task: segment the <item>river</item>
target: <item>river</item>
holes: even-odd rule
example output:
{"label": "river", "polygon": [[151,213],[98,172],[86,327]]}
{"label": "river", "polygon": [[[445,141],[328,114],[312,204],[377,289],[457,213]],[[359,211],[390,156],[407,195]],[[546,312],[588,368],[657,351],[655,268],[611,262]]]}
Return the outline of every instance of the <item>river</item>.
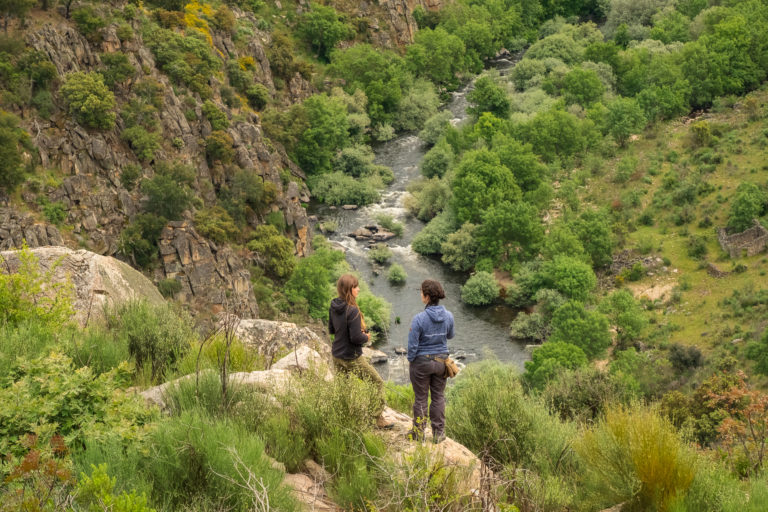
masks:
{"label": "river", "polygon": [[[317,215],[320,220],[335,220],[338,224],[338,230],[328,238],[346,249],[347,261],[370,285],[372,291],[392,303],[393,318],[387,337],[376,344],[375,348],[384,351],[389,356],[388,363],[375,365],[383,377],[400,383],[408,381],[407,366],[404,356],[395,354],[395,348],[407,346],[407,337],[412,317],[423,309],[419,289],[420,283],[427,278],[439,280],[445,288],[446,297],[441,303],[454,314],[456,335],[449,343],[450,352],[464,364],[490,357],[517,364],[521,368],[529,356],[521,343],[511,340],[507,329],[517,311],[503,305],[488,307],[473,307],[463,304],[460,299],[460,288],[467,278],[466,274],[451,271],[437,260],[419,255],[411,249],[410,242],[425,224],[409,215],[403,205],[408,183],[420,177],[419,164],[426,151],[416,134],[407,134],[374,146],[376,163],[390,167],[394,171],[395,180],[382,194],[380,202],[354,210],[345,210],[318,203],[311,203],[308,213]],[[390,285],[386,277],[386,268],[377,275],[367,257],[368,244],[347,236],[359,227],[375,223],[375,216],[382,213],[389,214],[405,226],[403,235],[387,242],[393,252],[392,262],[401,263],[407,274],[407,283],[399,286]],[[471,82],[455,93],[446,106],[454,115],[454,124],[467,119],[467,94],[473,86]],[[513,63],[506,59],[495,62],[495,66],[503,75]]]}

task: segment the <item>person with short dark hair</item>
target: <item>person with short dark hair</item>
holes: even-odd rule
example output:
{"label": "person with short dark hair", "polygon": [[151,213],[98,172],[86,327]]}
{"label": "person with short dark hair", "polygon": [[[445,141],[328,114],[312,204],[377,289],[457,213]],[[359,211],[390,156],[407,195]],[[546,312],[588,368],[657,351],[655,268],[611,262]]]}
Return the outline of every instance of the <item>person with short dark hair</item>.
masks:
{"label": "person with short dark hair", "polygon": [[350,274],[343,274],[337,282],[338,297],[333,299],[330,306],[328,327],[329,333],[334,335],[334,340],[332,344],[332,354],[336,372],[351,373],[362,379],[372,383],[377,389],[377,428],[391,428],[395,425],[387,421],[381,414],[385,406],[384,387],[384,382],[378,373],[362,354],[362,348],[369,340],[369,335],[367,331],[363,314],[356,302],[360,289],[358,279]]}
{"label": "person with short dark hair", "polygon": [[425,306],[424,311],[417,314],[412,321],[408,339],[407,358],[409,362],[409,373],[415,396],[413,411],[413,426],[409,434],[410,439],[423,441],[425,436],[424,432],[427,419],[427,405],[431,393],[431,404],[429,408],[429,417],[434,443],[438,443],[445,439],[445,389],[447,380],[444,360],[449,356],[447,340],[454,337],[454,319],[451,312],[438,304],[446,296],[441,284],[434,280],[425,280],[421,285],[421,298]]}

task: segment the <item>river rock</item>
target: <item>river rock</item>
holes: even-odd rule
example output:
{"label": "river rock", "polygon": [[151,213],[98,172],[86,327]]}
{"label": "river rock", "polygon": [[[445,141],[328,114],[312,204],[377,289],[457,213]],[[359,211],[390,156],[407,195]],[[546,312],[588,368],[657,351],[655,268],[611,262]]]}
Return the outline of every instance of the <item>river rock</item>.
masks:
{"label": "river rock", "polygon": [[373,232],[365,227],[361,227],[349,234],[349,236],[358,240],[368,239],[373,236]]}
{"label": "river rock", "polygon": [[[82,326],[94,318],[102,316],[106,307],[137,299],[143,299],[155,304],[163,304],[164,300],[154,284],[142,274],[125,263],[111,257],[103,256],[84,250],[74,250],[64,247],[41,247],[30,250],[37,259],[42,273],[52,272],[50,277],[54,283],[65,283],[69,281],[73,285],[75,317]],[[0,251],[0,261],[5,262],[0,268],[0,272],[16,272],[21,265],[18,251]]]}
{"label": "river rock", "polygon": [[394,350],[395,354],[402,355],[408,354],[407,353],[407,349],[403,347],[396,347]]}
{"label": "river rock", "polygon": [[393,233],[385,230],[380,230],[372,235],[372,239],[377,242],[381,242],[389,240],[397,236]]}
{"label": "river rock", "polygon": [[351,204],[347,204],[342,206],[342,209],[347,210],[354,210],[358,209],[358,205]]}
{"label": "river rock", "polygon": [[368,347],[363,347],[363,356],[367,358],[371,364],[378,364],[387,362],[388,358],[387,354],[382,351]]}

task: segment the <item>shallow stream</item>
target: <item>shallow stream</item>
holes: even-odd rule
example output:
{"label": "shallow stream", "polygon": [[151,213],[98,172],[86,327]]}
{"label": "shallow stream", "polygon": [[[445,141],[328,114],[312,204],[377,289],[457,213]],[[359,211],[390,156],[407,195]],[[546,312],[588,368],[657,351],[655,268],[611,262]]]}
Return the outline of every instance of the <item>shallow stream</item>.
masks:
{"label": "shallow stream", "polygon": [[[371,286],[372,291],[392,303],[393,320],[387,337],[376,344],[375,348],[383,351],[389,356],[388,363],[375,366],[383,377],[400,383],[408,381],[407,364],[404,356],[396,354],[394,349],[407,347],[407,337],[412,317],[423,309],[419,291],[419,284],[426,278],[439,280],[445,288],[446,297],[441,303],[454,314],[456,337],[449,341],[449,348],[454,358],[465,364],[489,357],[495,357],[502,361],[516,363],[521,367],[529,357],[522,344],[511,340],[508,333],[508,325],[518,312],[503,305],[492,307],[471,307],[460,302],[460,288],[466,280],[466,274],[451,271],[437,260],[419,255],[410,248],[410,241],[426,224],[409,215],[403,205],[408,183],[420,177],[419,164],[426,151],[416,134],[408,134],[375,146],[376,163],[390,167],[394,171],[395,181],[382,193],[381,202],[354,210],[346,210],[317,203],[310,204],[309,213],[317,215],[320,221],[333,220],[338,223],[338,230],[328,238],[346,248],[347,260]],[[375,217],[382,213],[388,214],[405,225],[404,234],[387,242],[393,253],[392,261],[401,264],[407,273],[407,282],[400,286],[389,285],[385,268],[377,273],[367,257],[368,243],[357,241],[347,235],[362,226],[376,224]],[[471,82],[454,94],[447,107],[454,115],[453,123],[459,123],[468,117],[466,95],[473,87]],[[499,60],[495,66],[503,74],[513,65],[509,60]]]}

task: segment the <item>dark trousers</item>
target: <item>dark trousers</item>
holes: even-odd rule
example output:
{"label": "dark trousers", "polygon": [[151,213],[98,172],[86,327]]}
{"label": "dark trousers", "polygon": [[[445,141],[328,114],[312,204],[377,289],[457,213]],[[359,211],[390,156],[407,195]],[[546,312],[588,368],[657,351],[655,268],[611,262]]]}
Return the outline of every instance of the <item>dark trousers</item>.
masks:
{"label": "dark trousers", "polygon": [[429,407],[429,418],[432,428],[433,436],[438,437],[444,434],[445,414],[445,390],[447,379],[444,375],[445,371],[445,364],[423,356],[417,356],[414,361],[410,363],[409,370],[410,379],[414,390],[415,398],[413,410],[414,424],[414,431],[423,436],[427,418],[427,406],[429,393],[431,393],[431,403]]}

